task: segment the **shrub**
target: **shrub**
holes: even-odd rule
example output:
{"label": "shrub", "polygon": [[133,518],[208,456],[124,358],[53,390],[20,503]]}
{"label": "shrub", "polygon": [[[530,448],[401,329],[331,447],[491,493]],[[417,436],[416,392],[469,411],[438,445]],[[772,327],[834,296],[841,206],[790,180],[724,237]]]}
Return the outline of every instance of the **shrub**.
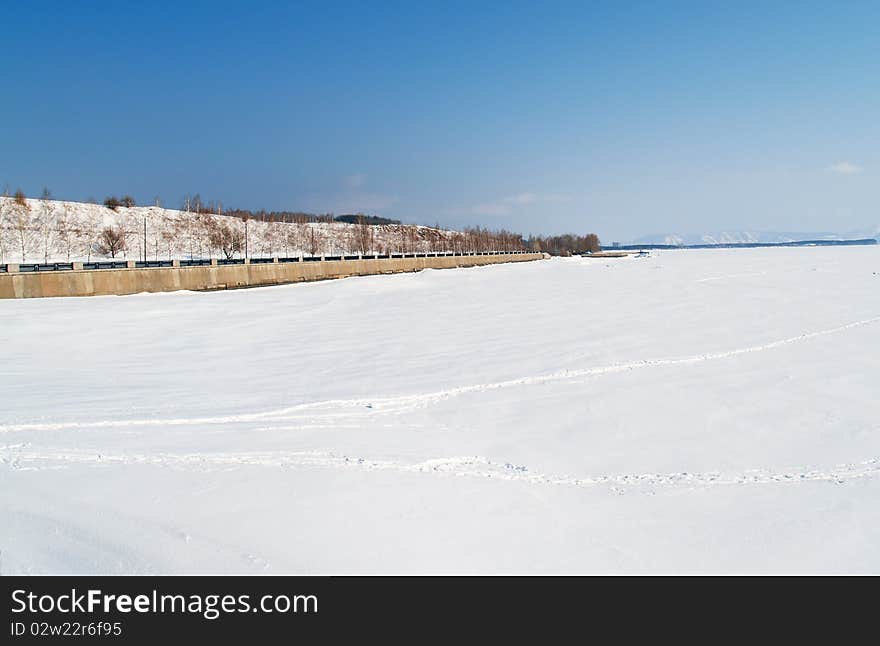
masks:
{"label": "shrub", "polygon": [[104,200],[104,205],[108,208],[113,210],[117,210],[122,204],[120,200],[114,196],[110,196]]}
{"label": "shrub", "polygon": [[121,197],[121,205],[128,208],[134,207],[136,204],[134,198],[128,195]]}

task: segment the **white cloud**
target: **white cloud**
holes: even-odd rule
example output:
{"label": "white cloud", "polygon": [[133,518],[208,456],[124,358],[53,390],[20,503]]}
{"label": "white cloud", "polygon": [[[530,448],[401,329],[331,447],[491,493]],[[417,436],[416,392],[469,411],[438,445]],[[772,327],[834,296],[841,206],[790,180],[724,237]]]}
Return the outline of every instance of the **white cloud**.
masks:
{"label": "white cloud", "polygon": [[401,200],[397,195],[368,190],[368,176],[362,172],[358,172],[342,178],[342,188],[333,192],[314,193],[303,196],[303,208],[310,211],[321,213],[330,212],[337,215],[346,214],[363,213],[371,215],[382,215]]}
{"label": "white cloud", "polygon": [[397,196],[373,193],[353,193],[349,195],[338,196],[327,201],[326,203],[335,214],[357,213],[375,214],[390,208],[400,200]]}
{"label": "white cloud", "polygon": [[853,175],[862,173],[864,169],[860,166],[851,162],[845,161],[841,161],[827,167],[827,171],[837,174],[844,175]]}
{"label": "white cloud", "polygon": [[352,175],[348,176],[344,178],[344,184],[347,188],[354,189],[362,187],[366,184],[367,180],[367,176],[363,173],[358,172]]}
{"label": "white cloud", "polygon": [[519,194],[507,197],[504,201],[511,204],[519,205],[530,204],[535,202],[538,200],[538,196],[536,194],[528,192],[524,192]]}
{"label": "white cloud", "polygon": [[477,204],[468,208],[453,210],[458,214],[493,216],[510,215],[515,209],[539,203],[554,203],[570,201],[571,197],[567,195],[553,194],[542,195],[531,192],[522,192],[493,201]]}
{"label": "white cloud", "polygon": [[321,213],[330,212],[338,215],[343,214],[362,213],[377,215],[392,207],[400,201],[398,196],[392,194],[370,191],[366,186],[368,177],[362,172],[343,178],[343,189],[333,192],[325,192],[308,194],[302,197],[303,207],[307,210]]}
{"label": "white cloud", "polygon": [[493,202],[474,205],[469,210],[470,213],[476,215],[483,215],[496,216],[509,214],[511,211],[510,207],[505,203]]}

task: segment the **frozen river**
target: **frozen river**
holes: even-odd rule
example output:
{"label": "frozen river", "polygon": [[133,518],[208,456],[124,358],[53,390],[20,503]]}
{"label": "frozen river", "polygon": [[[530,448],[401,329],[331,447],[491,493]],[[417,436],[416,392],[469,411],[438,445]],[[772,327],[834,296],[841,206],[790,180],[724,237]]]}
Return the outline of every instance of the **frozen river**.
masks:
{"label": "frozen river", "polygon": [[648,259],[567,259],[226,292],[0,301],[0,573],[689,572],[880,572],[880,247],[810,248],[654,252]]}

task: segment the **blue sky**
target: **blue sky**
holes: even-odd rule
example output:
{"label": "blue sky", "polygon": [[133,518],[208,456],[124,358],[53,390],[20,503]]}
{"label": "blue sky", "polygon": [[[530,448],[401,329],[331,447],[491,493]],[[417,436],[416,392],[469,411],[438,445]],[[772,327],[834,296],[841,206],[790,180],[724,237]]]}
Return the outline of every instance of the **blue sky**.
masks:
{"label": "blue sky", "polygon": [[238,207],[374,213],[414,222],[455,226],[474,224],[531,232],[596,231],[604,241],[627,240],[647,233],[744,229],[842,232],[880,225],[880,3],[869,2],[401,3],[35,2],[6,3],[0,53],[5,76],[0,111],[0,182],[36,195],[46,185],[58,197],[72,199],[130,193],[143,203],[158,195],[175,207],[188,192]]}

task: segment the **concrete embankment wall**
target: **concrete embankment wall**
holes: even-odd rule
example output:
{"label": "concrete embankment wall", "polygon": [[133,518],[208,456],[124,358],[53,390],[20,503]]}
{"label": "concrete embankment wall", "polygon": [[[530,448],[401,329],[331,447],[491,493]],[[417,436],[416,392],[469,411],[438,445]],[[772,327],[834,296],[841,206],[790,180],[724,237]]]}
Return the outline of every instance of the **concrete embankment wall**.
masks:
{"label": "concrete embankment wall", "polygon": [[382,258],[365,257],[361,259],[258,263],[227,265],[214,264],[194,267],[164,267],[142,268],[19,272],[14,264],[6,266],[7,271],[0,274],[0,298],[16,298],[134,294],[144,292],[165,292],[181,290],[208,291],[274,285],[358,276],[418,271],[428,268],[440,269],[537,260],[545,257],[539,253],[520,253],[516,254],[501,254]]}

